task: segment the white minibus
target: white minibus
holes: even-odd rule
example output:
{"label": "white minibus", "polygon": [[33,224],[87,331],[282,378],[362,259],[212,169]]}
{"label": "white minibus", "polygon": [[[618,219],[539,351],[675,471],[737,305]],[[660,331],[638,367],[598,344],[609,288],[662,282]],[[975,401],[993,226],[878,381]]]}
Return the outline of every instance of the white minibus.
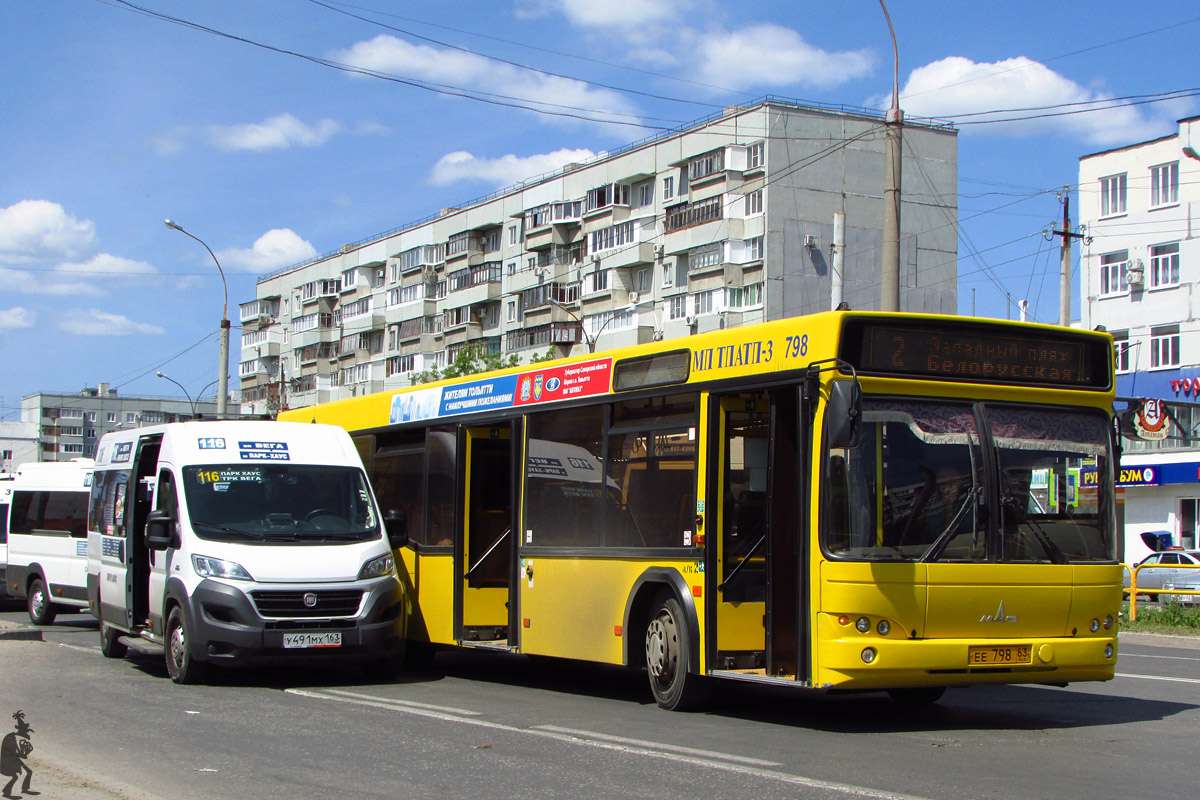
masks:
{"label": "white minibus", "polygon": [[337,659],[361,661],[390,674],[401,664],[408,603],[394,567],[393,550],[408,541],[403,514],[391,514],[385,528],[357,451],[344,429],[323,425],[264,421],[213,421],[174,423],[106,434],[98,447],[88,526],[88,597],[93,614],[99,618],[103,654],[122,658],[128,645],[162,647],[170,676],[177,684],[198,682],[208,665],[243,665],[290,660]]}
{"label": "white minibus", "polygon": [[8,512],[11,496],[11,485],[13,477],[9,472],[0,473],[0,599],[8,596],[7,578],[7,546]]}
{"label": "white minibus", "polygon": [[86,519],[93,468],[92,459],[77,458],[67,462],[33,462],[19,466],[10,487],[11,493],[8,512],[8,547],[5,579],[9,594],[26,600],[30,619],[37,625],[51,625],[58,612],[87,610],[87,554]]}

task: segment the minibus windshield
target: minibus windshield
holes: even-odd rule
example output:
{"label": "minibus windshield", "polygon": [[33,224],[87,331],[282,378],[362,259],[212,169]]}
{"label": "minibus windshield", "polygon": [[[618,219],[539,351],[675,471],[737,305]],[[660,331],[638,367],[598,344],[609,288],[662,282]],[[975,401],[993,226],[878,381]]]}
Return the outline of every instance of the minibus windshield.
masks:
{"label": "minibus windshield", "polygon": [[381,536],[376,512],[363,472],[355,468],[318,465],[232,465],[186,466],[183,471],[186,505],[193,529],[200,538],[226,541],[321,544],[342,541],[364,541]]}

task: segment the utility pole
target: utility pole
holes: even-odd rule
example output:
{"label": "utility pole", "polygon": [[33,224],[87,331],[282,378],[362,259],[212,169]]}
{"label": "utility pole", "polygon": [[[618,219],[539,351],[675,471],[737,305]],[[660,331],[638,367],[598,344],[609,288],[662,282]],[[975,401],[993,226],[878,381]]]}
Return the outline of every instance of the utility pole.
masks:
{"label": "utility pole", "polygon": [[903,111],[899,108],[898,93],[898,48],[893,27],[885,3],[880,0],[891,35],[895,58],[892,104],[886,116],[885,131],[886,140],[883,237],[881,283],[881,311],[899,311],[899,279],[900,221]]}
{"label": "utility pole", "polygon": [[1062,226],[1061,230],[1051,229],[1050,235],[1061,236],[1060,285],[1060,302],[1059,325],[1066,327],[1070,326],[1071,288],[1071,239],[1085,239],[1085,243],[1091,240],[1082,232],[1072,232],[1071,227],[1069,208],[1070,188],[1065,186],[1060,196],[1063,203],[1063,215]]}

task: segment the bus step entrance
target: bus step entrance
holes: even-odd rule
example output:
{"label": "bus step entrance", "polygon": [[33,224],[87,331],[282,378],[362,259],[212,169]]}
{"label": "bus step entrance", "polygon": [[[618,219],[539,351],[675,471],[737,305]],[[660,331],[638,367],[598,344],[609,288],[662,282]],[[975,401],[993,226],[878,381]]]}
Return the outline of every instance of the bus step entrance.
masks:
{"label": "bus step entrance", "polygon": [[507,648],[508,644],[508,626],[463,626],[462,644],[469,646],[495,646]]}

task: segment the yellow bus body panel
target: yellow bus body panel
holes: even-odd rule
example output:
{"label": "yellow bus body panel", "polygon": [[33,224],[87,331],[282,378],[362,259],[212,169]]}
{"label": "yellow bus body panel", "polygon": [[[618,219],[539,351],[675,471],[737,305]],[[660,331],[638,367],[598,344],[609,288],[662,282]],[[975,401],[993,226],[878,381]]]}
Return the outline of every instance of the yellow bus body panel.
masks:
{"label": "yellow bus body panel", "polygon": [[410,637],[424,625],[430,642],[444,644],[454,644],[453,631],[453,557],[448,554],[442,555],[418,554],[409,546],[398,551],[403,562],[399,565],[402,581],[409,590],[409,596],[415,598],[415,618],[410,618],[409,629]]}
{"label": "yellow bus body panel", "polygon": [[[704,573],[699,571],[698,560],[661,561],[649,562],[644,560],[534,556],[524,560],[526,571],[521,577],[521,652],[613,664],[623,664],[624,632],[623,628],[627,604],[635,583],[648,567],[675,568],[692,589],[703,586]],[[692,605],[704,631],[704,611],[701,597],[687,596],[681,600]],[[640,640],[630,643],[630,651],[640,664],[645,644]],[[532,581],[527,574],[531,567]]]}

